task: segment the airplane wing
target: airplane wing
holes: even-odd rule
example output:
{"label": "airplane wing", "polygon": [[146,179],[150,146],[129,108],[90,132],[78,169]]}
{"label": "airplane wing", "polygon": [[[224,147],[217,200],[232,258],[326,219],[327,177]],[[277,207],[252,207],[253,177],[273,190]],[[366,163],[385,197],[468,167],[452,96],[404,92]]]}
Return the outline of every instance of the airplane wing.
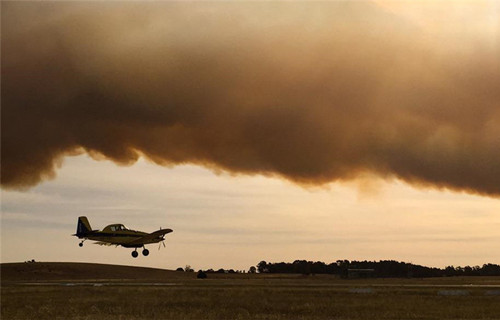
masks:
{"label": "airplane wing", "polygon": [[126,244],[141,244],[156,243],[160,241],[164,240],[164,235],[173,232],[173,230],[171,229],[161,229],[156,231],[149,234],[145,235],[138,239],[136,239]]}
{"label": "airplane wing", "polygon": [[159,230],[158,230],[149,234],[148,236],[159,237],[161,237],[165,235],[166,234],[173,232],[173,230],[171,229],[161,229]]}

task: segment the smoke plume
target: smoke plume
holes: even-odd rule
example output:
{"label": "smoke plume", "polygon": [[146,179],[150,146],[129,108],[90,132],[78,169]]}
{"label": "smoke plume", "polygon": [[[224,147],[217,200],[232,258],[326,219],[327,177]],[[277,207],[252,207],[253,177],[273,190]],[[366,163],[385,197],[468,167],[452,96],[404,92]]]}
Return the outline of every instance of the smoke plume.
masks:
{"label": "smoke plume", "polygon": [[55,176],[55,169],[66,155],[85,152],[98,159],[106,158],[120,164],[133,164],[141,155],[161,165],[191,163],[233,173],[273,175],[307,185],[354,179],[361,174],[370,173],[385,178],[397,178],[418,186],[444,188],[500,197],[500,13],[498,7],[469,2],[460,10],[452,7],[437,19],[421,23],[367,2],[280,2],[236,3],[92,2],[76,3],[2,2],[2,74],[1,183],[4,188],[24,189]]}

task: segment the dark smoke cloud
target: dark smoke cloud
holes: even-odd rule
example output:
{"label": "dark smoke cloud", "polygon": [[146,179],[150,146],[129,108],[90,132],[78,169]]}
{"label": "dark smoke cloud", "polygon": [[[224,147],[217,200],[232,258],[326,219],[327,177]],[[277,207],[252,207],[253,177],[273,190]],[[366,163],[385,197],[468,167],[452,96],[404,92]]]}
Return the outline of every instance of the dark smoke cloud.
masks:
{"label": "dark smoke cloud", "polygon": [[385,178],[399,178],[415,185],[445,188],[493,196],[500,196],[500,46],[498,24],[500,12],[471,3],[464,14],[453,12],[442,17],[440,26],[419,26],[367,2],[188,3],[10,3],[2,2],[2,188],[27,188],[55,175],[55,169],[67,154],[86,152],[98,159],[106,158],[121,164],[132,164],[142,155],[161,165],[192,163],[233,173],[277,175],[301,184],[318,184],[353,179],[363,173],[373,173]]}

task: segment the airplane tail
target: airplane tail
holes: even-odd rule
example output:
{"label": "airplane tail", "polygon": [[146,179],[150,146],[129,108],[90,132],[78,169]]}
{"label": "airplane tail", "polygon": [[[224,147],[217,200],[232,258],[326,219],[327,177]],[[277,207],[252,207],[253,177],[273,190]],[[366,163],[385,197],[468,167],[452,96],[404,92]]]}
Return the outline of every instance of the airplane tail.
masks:
{"label": "airplane tail", "polygon": [[85,236],[87,234],[92,231],[90,224],[87,218],[88,217],[82,216],[78,218],[77,229],[77,231],[75,235],[80,238],[81,237]]}

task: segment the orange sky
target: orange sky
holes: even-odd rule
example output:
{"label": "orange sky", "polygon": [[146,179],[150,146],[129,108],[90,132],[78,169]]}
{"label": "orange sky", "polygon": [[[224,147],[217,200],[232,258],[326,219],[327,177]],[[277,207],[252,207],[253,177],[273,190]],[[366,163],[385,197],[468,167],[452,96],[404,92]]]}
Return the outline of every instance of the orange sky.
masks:
{"label": "orange sky", "polygon": [[[118,167],[109,162],[96,162],[84,156],[67,158],[56,180],[42,184],[26,192],[2,191],[2,262],[23,261],[30,259],[42,261],[77,261],[175,268],[189,264],[195,268],[226,268],[245,269],[261,261],[290,261],[304,259],[332,262],[338,259],[365,260],[394,259],[432,266],[461,265],[481,265],[486,262],[499,263],[497,246],[500,239],[500,200],[439,190],[415,189],[398,181],[373,181],[369,191],[356,185],[332,184],[325,188],[305,189],[282,180],[257,176],[243,176],[215,175],[209,171],[195,166],[183,166],[167,169],[142,161],[130,167]],[[132,259],[128,248],[103,247],[86,242],[83,248],[78,247],[78,239],[70,236],[76,229],[76,220],[79,215],[87,215],[93,228],[100,229],[110,223],[122,223],[131,228],[150,232],[162,227],[175,229],[167,238],[167,248],[158,252],[156,245],[150,245],[151,255]]]}

